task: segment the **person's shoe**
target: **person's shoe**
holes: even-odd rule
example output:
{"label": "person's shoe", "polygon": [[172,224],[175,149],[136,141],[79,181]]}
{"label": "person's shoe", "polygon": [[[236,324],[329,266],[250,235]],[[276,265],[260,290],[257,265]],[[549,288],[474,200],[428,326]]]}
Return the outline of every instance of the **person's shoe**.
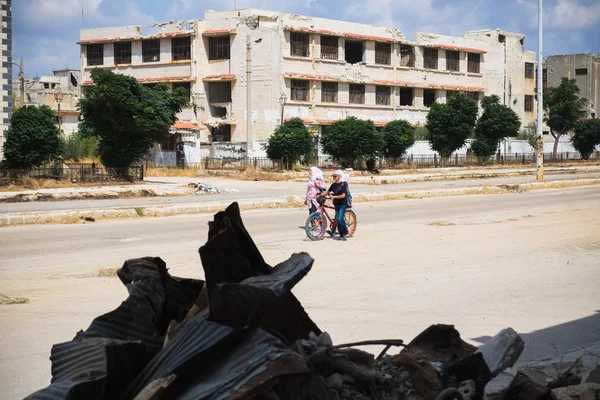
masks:
{"label": "person's shoe", "polygon": [[334,233],[332,230],[328,230],[326,231],[329,236],[333,237]]}
{"label": "person's shoe", "polygon": [[345,236],[340,236],[339,240],[341,241],[345,241],[347,240],[347,236],[343,235]]}

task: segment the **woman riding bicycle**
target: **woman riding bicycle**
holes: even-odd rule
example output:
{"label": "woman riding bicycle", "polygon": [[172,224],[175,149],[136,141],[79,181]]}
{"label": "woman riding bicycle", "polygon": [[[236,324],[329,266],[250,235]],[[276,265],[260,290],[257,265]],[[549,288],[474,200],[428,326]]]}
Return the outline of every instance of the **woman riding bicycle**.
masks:
{"label": "woman riding bicycle", "polygon": [[[348,231],[344,217],[348,205],[347,201],[348,191],[348,185],[347,181],[348,175],[343,173],[341,170],[337,170],[332,175],[334,182],[326,192],[316,197],[328,196],[332,199],[335,209],[336,227],[340,235],[340,240],[344,241],[347,239]],[[330,232],[331,236],[336,232]]]}
{"label": "woman riding bicycle", "polygon": [[309,210],[309,215],[317,211],[319,206],[317,200],[317,195],[321,192],[325,190],[326,188],[322,171],[316,167],[311,167],[308,173],[308,177],[307,190],[306,196],[304,204],[308,206]]}

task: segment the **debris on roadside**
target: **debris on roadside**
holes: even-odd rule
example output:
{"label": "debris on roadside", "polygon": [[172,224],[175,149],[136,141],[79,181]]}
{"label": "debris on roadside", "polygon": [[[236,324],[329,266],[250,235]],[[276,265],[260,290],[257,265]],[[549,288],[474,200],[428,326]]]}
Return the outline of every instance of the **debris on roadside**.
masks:
{"label": "debris on roadside", "polygon": [[11,297],[0,294],[0,305],[10,305],[27,304],[31,301],[27,298]]}
{"label": "debris on roadside", "polygon": [[[508,327],[478,349],[462,340],[453,325],[432,325],[407,344],[398,339],[371,340],[338,345],[308,315],[291,290],[311,271],[314,260],[306,253],[293,254],[289,259],[273,267],[267,264],[243,224],[238,203],[233,203],[224,211],[217,213],[209,224],[207,241],[199,250],[206,281],[171,276],[163,259],[150,257],[126,261],[116,273],[130,295],[116,309],[93,320],[87,330],[78,332],[72,341],[55,345],[51,349],[52,379],[48,387],[30,395],[27,399],[153,399],[360,400],[399,400],[552,399],[566,394],[570,388],[586,395],[600,392],[600,385],[562,378],[565,373],[581,374],[579,365],[555,375],[538,365],[521,370],[514,366],[523,349],[523,339]],[[368,346],[378,346],[378,356],[361,349]],[[403,348],[397,355],[386,354],[391,347]],[[551,388],[546,383],[564,382],[563,386]],[[586,377],[596,378],[596,374],[588,373]]]}
{"label": "debris on roadside", "polygon": [[196,195],[215,194],[221,194],[221,192],[226,193],[236,193],[240,191],[238,189],[226,188],[220,190],[216,187],[209,183],[201,182],[197,183],[191,183],[188,185],[197,189]]}

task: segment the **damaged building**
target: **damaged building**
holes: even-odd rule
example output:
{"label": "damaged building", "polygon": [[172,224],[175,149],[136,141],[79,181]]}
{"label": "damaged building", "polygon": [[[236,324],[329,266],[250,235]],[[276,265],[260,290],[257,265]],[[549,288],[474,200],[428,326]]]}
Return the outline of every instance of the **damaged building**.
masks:
{"label": "damaged building", "polygon": [[83,85],[92,85],[90,74],[93,68],[106,68],[136,77],[142,84],[152,85],[162,81],[173,88],[184,87],[190,92],[190,107],[182,111],[172,129],[172,140],[160,150],[182,151],[187,163],[198,163],[201,157],[259,157],[265,155],[261,145],[281,122],[296,117],[301,118],[315,135],[315,141],[333,122],[351,116],[371,120],[380,128],[393,119],[405,119],[416,125],[424,125],[429,107],[435,102],[443,102],[454,93],[460,92],[478,102],[486,95],[496,94],[520,116],[524,125],[535,120],[535,54],[524,49],[524,35],[496,30],[473,31],[459,37],[417,33],[415,41],[407,40],[400,30],[356,23],[250,9],[218,12],[207,11],[203,20],[161,24],[153,29],[158,31],[145,34],[139,26],[82,30],[80,39]]}

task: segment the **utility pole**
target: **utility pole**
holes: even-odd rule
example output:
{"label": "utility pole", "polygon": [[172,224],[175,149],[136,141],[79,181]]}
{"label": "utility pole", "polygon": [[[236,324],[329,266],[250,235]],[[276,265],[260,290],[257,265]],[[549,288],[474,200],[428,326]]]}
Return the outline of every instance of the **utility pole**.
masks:
{"label": "utility pole", "polygon": [[22,56],[20,59],[20,70],[19,74],[20,80],[21,100],[21,106],[25,106],[25,84],[24,63],[24,59]]}
{"label": "utility pole", "polygon": [[538,182],[542,182],[544,178],[543,163],[544,150],[543,141],[543,62],[543,41],[542,37],[543,29],[543,17],[542,6],[543,0],[538,0],[538,52],[537,85],[537,102],[538,100],[536,132],[537,144],[537,157],[536,161],[537,179]]}
{"label": "utility pole", "polygon": [[251,91],[251,48],[250,35],[246,35],[246,86],[247,84],[246,102],[247,144],[247,158],[251,158],[253,151],[252,122]]}

